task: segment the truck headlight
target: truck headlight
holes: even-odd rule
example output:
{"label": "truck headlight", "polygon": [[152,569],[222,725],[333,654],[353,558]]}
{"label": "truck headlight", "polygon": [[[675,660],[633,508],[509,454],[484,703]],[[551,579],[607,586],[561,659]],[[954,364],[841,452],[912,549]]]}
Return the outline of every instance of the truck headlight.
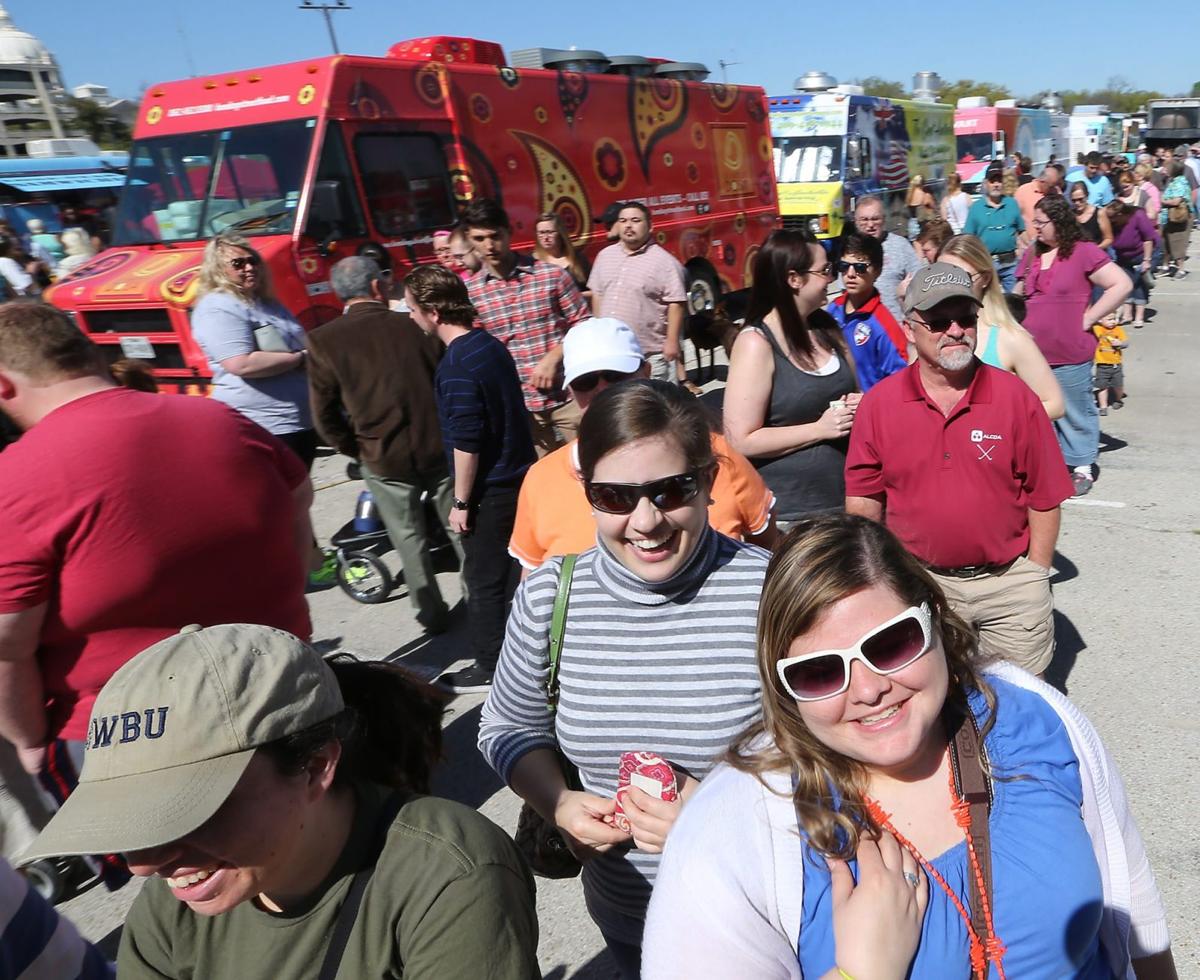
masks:
{"label": "truck headlight", "polygon": [[820,233],[822,230],[820,218],[815,217],[808,220],[808,228],[810,232],[815,235]]}

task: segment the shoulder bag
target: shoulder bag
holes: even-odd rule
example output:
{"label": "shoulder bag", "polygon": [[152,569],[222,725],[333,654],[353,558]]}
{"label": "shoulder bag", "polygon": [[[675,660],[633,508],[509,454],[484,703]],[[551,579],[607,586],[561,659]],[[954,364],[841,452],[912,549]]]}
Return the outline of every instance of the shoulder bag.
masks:
{"label": "shoulder bag", "polygon": [[[969,709],[950,742],[950,758],[956,793],[968,805],[969,821],[969,832],[973,841],[986,894],[988,908],[994,908],[989,819],[992,796],[991,783],[984,770],[982,747],[973,713]],[[972,926],[985,947],[993,937],[988,928],[978,880],[974,875],[969,875],[969,892]]]}
{"label": "shoulder bag", "polygon": [[[581,873],[582,866],[569,849],[559,830],[526,802],[521,807],[514,839],[534,874],[547,878],[560,879],[576,877]],[[545,688],[548,708],[551,713],[556,712],[559,694],[559,672],[573,572],[578,555],[566,555],[563,560],[552,615],[549,642],[549,668]],[[580,788],[578,772],[558,749],[556,753],[568,786],[573,789]]]}

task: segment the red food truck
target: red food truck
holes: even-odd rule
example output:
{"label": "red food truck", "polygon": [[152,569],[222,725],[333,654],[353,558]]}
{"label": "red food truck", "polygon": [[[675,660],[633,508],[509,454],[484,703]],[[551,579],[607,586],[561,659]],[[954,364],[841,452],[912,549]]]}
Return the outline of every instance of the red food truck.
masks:
{"label": "red food truck", "polygon": [[590,257],[607,243],[601,216],[614,201],[641,200],[653,215],[653,233],[688,269],[690,313],[703,318],[720,300],[744,295],[755,251],[777,223],[778,211],[764,91],[654,75],[573,70],[511,67],[497,43],[442,36],[398,43],[383,57],[335,56],[150,86],[140,108],[125,186],[117,210],[112,247],[53,287],[48,299],[71,315],[112,360],[131,356],[149,360],[164,387],[202,394],[212,374],[188,327],[205,241],[219,232],[246,235],[269,263],[281,302],[309,329],[340,314],[328,281],[331,265],[371,241],[389,250],[398,277],[418,263],[433,261],[432,233],[453,226],[461,205],[478,196],[498,198],[511,217],[515,249],[532,249],[536,216],[549,210],[560,216],[574,243]]}

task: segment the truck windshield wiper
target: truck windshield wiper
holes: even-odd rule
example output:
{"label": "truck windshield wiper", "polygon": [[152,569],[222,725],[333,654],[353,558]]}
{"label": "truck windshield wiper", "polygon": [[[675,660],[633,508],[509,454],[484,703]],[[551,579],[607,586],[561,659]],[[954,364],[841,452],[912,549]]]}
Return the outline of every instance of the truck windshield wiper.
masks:
{"label": "truck windshield wiper", "polygon": [[272,212],[268,212],[264,214],[251,216],[232,223],[224,228],[224,232],[230,231],[258,223],[266,225],[279,218],[293,213],[293,208],[284,208]]}

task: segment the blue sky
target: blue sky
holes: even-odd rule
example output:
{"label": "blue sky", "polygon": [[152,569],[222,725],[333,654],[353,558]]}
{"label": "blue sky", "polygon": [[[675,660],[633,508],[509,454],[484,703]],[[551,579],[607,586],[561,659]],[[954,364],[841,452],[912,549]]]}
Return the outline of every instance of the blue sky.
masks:
{"label": "blue sky", "polygon": [[[1200,4],[1171,9],[1168,25],[1162,5],[1135,14],[1127,0],[1091,0],[1085,13],[1060,3],[1013,0],[993,6],[970,1],[922,7],[868,0],[847,4],[734,0],[649,3],[644,0],[488,0],[349,0],[353,10],[333,15],[342,51],[381,56],[395,40],[435,34],[461,34],[500,42],[507,49],[537,46],[595,48],[610,54],[644,54],[706,63],[719,81],[724,59],[729,82],[764,85],[769,94],[787,94],[796,76],[817,67],[843,80],[872,74],[909,82],[914,71],[931,68],[949,79],[967,77],[1007,84],[1018,96],[1046,88],[1095,88],[1119,73],[1135,87],[1185,93],[1200,74]],[[39,36],[57,56],[68,86],[89,82],[108,85],[114,95],[136,98],[143,85],[190,75],[223,72],[325,54],[330,48],[322,15],[297,9],[297,0],[3,0],[17,27]],[[1046,14],[1076,10],[1053,26]],[[982,43],[976,35],[986,26],[990,36]],[[833,19],[842,11],[848,12],[844,26]],[[1045,36],[1030,33],[1045,21]]]}

